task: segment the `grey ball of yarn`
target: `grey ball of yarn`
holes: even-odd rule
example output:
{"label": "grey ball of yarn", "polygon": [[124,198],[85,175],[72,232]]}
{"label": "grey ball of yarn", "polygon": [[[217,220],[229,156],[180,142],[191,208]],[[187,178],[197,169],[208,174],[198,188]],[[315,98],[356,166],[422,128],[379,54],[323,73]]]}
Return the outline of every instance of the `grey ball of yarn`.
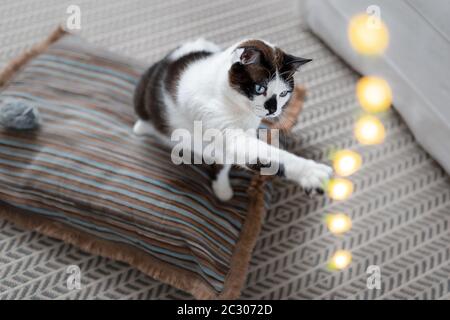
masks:
{"label": "grey ball of yarn", "polygon": [[6,128],[11,129],[24,130],[28,130],[33,129],[39,126],[40,119],[38,110],[36,106],[32,104],[22,100],[10,100],[0,104],[0,124]]}

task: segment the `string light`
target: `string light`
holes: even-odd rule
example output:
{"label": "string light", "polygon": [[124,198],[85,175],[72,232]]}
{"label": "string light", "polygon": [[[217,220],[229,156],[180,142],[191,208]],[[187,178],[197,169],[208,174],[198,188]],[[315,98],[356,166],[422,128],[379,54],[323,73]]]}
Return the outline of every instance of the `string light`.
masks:
{"label": "string light", "polygon": [[389,42],[389,34],[386,26],[380,18],[366,14],[360,14],[351,18],[348,27],[348,36],[350,43],[354,50],[361,54],[370,55],[378,55],[383,53],[387,47]]}
{"label": "string light", "polygon": [[360,168],[362,163],[362,159],[360,155],[354,151],[348,150],[340,150],[334,154],[333,159],[333,166],[336,173],[341,176],[346,177],[356,172]]}
{"label": "string light", "polygon": [[353,192],[353,184],[350,180],[339,178],[334,178],[329,181],[328,186],[327,188],[329,197],[335,200],[344,200],[348,198]]}
{"label": "string light", "polygon": [[[386,26],[379,16],[361,14],[353,17],[350,21],[348,27],[348,37],[351,45],[356,52],[366,55],[379,55],[385,51],[389,42],[389,34]],[[392,92],[388,84],[384,79],[372,76],[360,78],[357,84],[356,95],[360,105],[367,113],[376,113],[388,110],[392,103]],[[372,115],[364,115],[357,120],[354,129],[355,136],[359,143],[366,145],[378,144],[383,142],[386,134],[384,126],[378,118]],[[339,150],[333,157],[333,166],[337,174],[343,177],[347,177],[354,173],[361,167],[362,161],[361,157],[358,153],[348,150]],[[341,178],[334,178],[328,183],[327,190],[330,197],[335,200],[346,200],[353,192],[353,183],[349,180]],[[326,216],[326,224],[331,233],[338,235],[346,232],[352,228],[352,222],[349,216],[343,213],[334,213]],[[341,270],[349,266],[352,260],[351,252],[344,250],[338,250],[331,258],[328,265],[331,270]]]}
{"label": "string light", "polygon": [[326,220],[327,226],[331,233],[339,235],[344,233],[350,230],[352,226],[352,222],[350,218],[350,217],[345,214],[341,213],[336,213],[334,214],[330,214],[326,216]]}
{"label": "string light", "polygon": [[335,252],[330,261],[328,267],[334,270],[340,270],[345,268],[350,264],[352,260],[352,256],[350,252],[345,250],[339,250]]}
{"label": "string light", "polygon": [[357,98],[362,108],[368,112],[375,113],[384,111],[388,110],[391,105],[392,101],[392,93],[389,84],[383,79],[378,77],[372,76],[367,76],[360,79],[357,84],[356,91]]}
{"label": "string light", "polygon": [[354,132],[355,136],[359,143],[366,145],[371,145],[378,144],[383,142],[385,137],[385,129],[383,125],[377,117],[370,115],[363,116],[356,122]]}

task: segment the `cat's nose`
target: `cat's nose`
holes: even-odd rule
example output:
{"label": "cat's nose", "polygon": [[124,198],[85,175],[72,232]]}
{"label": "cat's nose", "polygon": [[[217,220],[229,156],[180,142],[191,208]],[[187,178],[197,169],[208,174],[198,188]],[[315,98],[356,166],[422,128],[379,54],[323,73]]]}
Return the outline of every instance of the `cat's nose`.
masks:
{"label": "cat's nose", "polygon": [[268,115],[275,113],[275,112],[277,109],[277,103],[276,96],[274,93],[264,104],[264,108],[269,111],[269,113]]}

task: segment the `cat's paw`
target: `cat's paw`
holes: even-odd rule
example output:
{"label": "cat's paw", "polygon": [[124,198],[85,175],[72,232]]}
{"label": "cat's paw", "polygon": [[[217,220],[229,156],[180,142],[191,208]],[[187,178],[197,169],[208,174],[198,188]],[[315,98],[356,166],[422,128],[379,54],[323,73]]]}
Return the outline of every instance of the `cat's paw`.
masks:
{"label": "cat's paw", "polygon": [[333,173],[333,169],[327,165],[322,164],[312,161],[308,161],[303,167],[300,175],[298,181],[304,190],[307,195],[320,194],[320,195],[324,194],[324,188],[326,183],[331,177]]}
{"label": "cat's paw", "polygon": [[212,188],[214,192],[218,199],[222,201],[226,201],[230,200],[233,196],[233,191],[231,186],[228,181],[229,180],[221,179],[217,179],[219,180],[214,180],[212,183]]}
{"label": "cat's paw", "polygon": [[152,125],[147,121],[141,120],[137,120],[137,121],[133,127],[133,131],[135,135],[139,136],[146,135],[151,135],[154,131],[154,129]]}

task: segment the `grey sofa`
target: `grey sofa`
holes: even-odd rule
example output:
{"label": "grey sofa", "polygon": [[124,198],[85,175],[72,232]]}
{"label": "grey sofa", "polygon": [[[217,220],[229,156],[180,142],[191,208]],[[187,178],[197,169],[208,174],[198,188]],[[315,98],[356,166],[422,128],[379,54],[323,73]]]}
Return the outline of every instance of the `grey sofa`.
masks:
{"label": "grey sofa", "polygon": [[[379,0],[375,1],[363,0],[309,0],[304,2],[303,13],[309,27],[344,60],[362,74],[373,74],[380,75],[388,81],[394,93],[393,97],[395,109],[402,115],[419,143],[450,173],[450,8],[450,2],[445,0],[424,1],[420,0]],[[351,17],[366,10],[369,5],[376,5],[380,8],[381,18],[388,26],[390,37],[390,43],[384,55],[376,58],[360,55],[352,49],[347,38],[347,25]]]}

